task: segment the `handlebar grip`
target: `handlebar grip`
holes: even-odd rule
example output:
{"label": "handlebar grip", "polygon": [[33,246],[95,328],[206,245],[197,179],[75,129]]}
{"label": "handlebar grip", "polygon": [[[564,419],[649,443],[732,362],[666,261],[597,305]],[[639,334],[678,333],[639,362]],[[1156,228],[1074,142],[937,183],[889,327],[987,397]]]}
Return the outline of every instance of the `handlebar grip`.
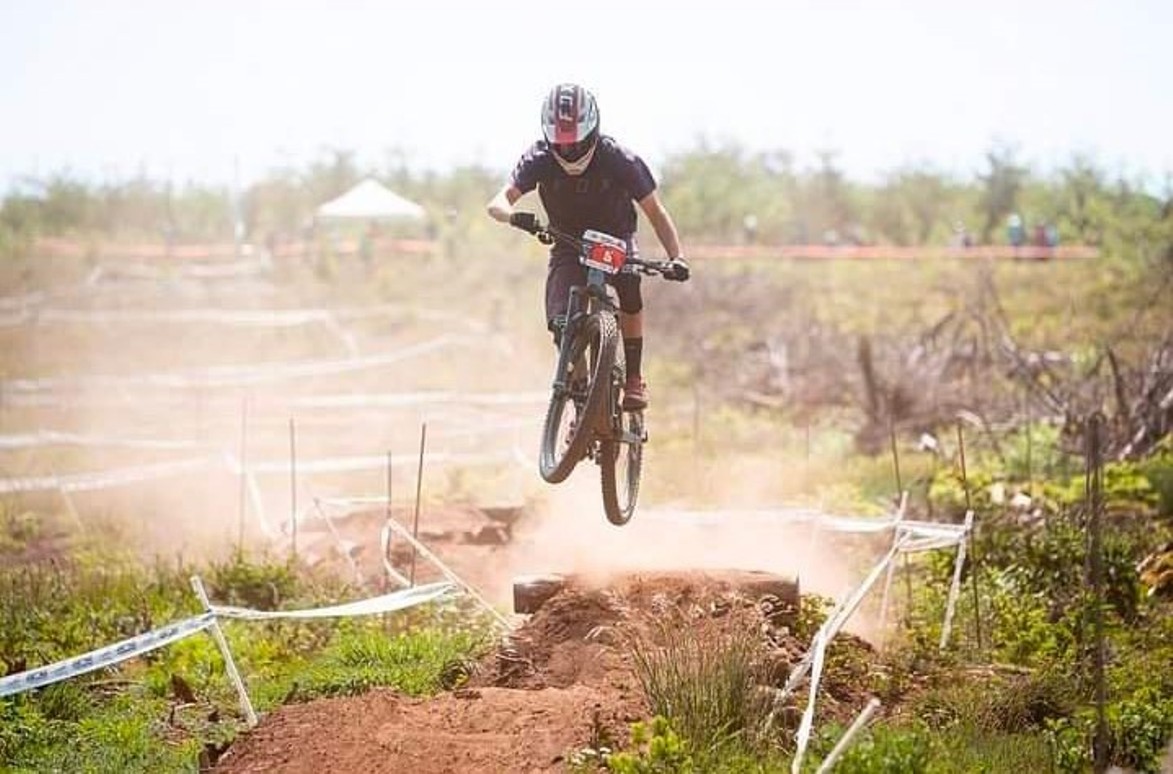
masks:
{"label": "handlebar grip", "polygon": [[509,224],[514,227],[535,235],[542,231],[542,226],[535,213],[525,212],[513,212],[509,218]]}

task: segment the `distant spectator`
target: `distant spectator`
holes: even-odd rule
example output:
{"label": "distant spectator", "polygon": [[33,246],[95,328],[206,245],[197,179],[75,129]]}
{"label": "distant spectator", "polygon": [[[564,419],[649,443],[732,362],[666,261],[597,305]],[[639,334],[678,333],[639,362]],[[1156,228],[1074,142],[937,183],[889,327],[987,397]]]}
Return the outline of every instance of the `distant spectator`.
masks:
{"label": "distant spectator", "polygon": [[1007,224],[1008,238],[1011,245],[1015,247],[1021,247],[1026,241],[1026,233],[1021,216],[1017,213],[1013,213],[1008,217]]}
{"label": "distant spectator", "polygon": [[951,241],[951,246],[966,248],[972,246],[973,242],[972,236],[966,227],[963,221],[958,220],[953,223],[953,233]]}
{"label": "distant spectator", "polygon": [[1047,234],[1046,225],[1042,220],[1035,223],[1033,239],[1033,245],[1037,247],[1047,247]]}
{"label": "distant spectator", "polygon": [[1057,247],[1059,243],[1059,234],[1057,226],[1053,223],[1051,223],[1046,226],[1046,245],[1051,248]]}
{"label": "distant spectator", "polygon": [[757,240],[758,226],[758,218],[754,213],[746,214],[743,220],[743,231],[745,240],[747,244],[755,244]]}

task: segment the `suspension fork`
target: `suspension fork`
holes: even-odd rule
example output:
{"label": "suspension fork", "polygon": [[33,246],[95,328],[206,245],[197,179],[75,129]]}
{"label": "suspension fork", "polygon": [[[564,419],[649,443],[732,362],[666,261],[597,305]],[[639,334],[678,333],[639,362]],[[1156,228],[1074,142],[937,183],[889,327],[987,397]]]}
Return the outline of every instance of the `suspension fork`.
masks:
{"label": "suspension fork", "polygon": [[586,315],[583,309],[583,296],[585,292],[584,288],[576,286],[570,289],[566,315],[561,319],[555,318],[554,325],[558,328],[559,354],[553,387],[555,394],[560,397],[566,393],[569,389],[567,377],[570,366],[571,347],[581,321]]}

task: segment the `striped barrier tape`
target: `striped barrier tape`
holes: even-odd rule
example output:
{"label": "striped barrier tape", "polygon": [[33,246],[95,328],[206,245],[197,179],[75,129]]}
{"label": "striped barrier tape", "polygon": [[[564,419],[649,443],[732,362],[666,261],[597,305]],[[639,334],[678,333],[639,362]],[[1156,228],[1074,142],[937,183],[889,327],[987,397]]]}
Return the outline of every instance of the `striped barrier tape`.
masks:
{"label": "striped barrier tape", "polygon": [[[136,484],[189,473],[210,466],[221,466],[237,476],[245,473],[249,476],[290,475],[292,467],[290,460],[252,463],[245,472],[233,455],[222,454],[174,461],[111,469],[94,473],[62,474],[0,478],[0,495],[39,492],[74,492],[95,491]],[[388,463],[385,455],[322,458],[297,462],[298,475],[360,472],[386,469]],[[503,451],[495,453],[453,452],[427,452],[424,458],[427,465],[459,465],[472,466],[502,464],[512,461],[512,452]],[[404,454],[394,460],[393,467],[415,466],[417,461]]]}
{"label": "striped barrier tape", "polygon": [[7,494],[52,491],[74,492],[99,490],[143,482],[187,473],[221,462],[219,455],[115,469],[99,473],[38,476],[0,479],[0,494]]}
{"label": "striped barrier tape", "polygon": [[438,582],[401,590],[377,597],[321,608],[284,611],[261,611],[230,606],[211,605],[211,610],[217,617],[244,620],[311,619],[357,616],[390,613],[437,600],[455,591],[458,586],[449,582]]}
{"label": "striped barrier tape", "polygon": [[0,678],[0,697],[11,695],[39,688],[101,669],[110,667],[213,627],[219,617],[244,620],[312,619],[368,615],[394,612],[437,600],[455,591],[458,586],[448,582],[439,582],[399,591],[373,598],[321,608],[286,611],[260,611],[229,606],[211,605],[208,612],[188,618],[69,659]]}
{"label": "striped barrier tape", "polygon": [[0,697],[31,690],[117,664],[148,652],[173,643],[210,627],[215,621],[213,613],[204,613],[81,655],[49,665],[0,678]]}
{"label": "striped barrier tape", "polygon": [[446,334],[393,352],[359,358],[351,357],[345,359],[279,362],[256,366],[222,366],[188,372],[171,372],[122,376],[57,377],[6,380],[0,383],[0,392],[5,393],[5,400],[26,394],[91,388],[105,390],[139,387],[168,389],[245,386],[299,378],[336,375],[383,367],[470,341],[464,337]]}

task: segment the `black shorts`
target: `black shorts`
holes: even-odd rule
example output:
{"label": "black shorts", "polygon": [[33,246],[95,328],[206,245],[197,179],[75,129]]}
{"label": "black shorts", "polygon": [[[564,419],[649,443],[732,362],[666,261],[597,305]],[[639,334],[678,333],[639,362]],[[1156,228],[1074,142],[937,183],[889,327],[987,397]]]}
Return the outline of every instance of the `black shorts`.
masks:
{"label": "black shorts", "polygon": [[[557,254],[550,257],[546,285],[545,304],[547,325],[552,331],[555,318],[566,316],[568,308],[570,288],[575,285],[585,285],[587,280],[587,268],[579,263],[578,255]],[[638,273],[624,271],[607,277],[607,282],[615,288],[618,297],[620,310],[625,313],[632,314],[640,312],[643,306],[640,284],[641,278]]]}

